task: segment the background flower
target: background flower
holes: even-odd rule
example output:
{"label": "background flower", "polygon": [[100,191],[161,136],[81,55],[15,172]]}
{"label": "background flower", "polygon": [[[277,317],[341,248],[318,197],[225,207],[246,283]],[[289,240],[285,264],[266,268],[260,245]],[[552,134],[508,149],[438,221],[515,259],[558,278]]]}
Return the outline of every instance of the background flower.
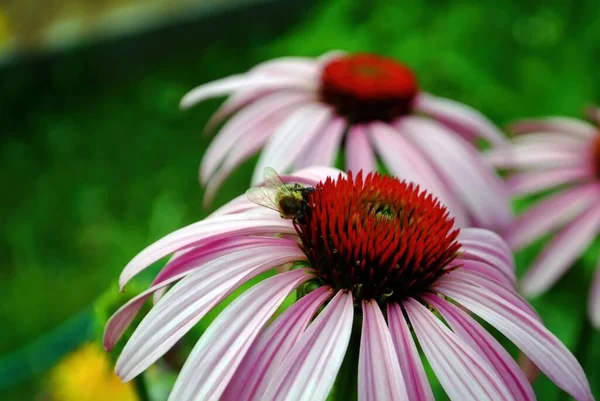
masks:
{"label": "background flower", "polygon": [[[434,197],[392,177],[375,174],[330,178],[336,171],[324,168],[311,168],[283,178],[287,181],[316,187],[307,198],[308,211],[302,222],[281,218],[277,211],[255,205],[241,195],[206,219],[179,230],[149,246],[131,261],[120,276],[121,287],[152,263],[174,252],[174,256],[158,275],[150,288],[123,306],[107,324],[104,344],[110,350],[142,305],[156,290],[160,299],[134,332],[117,362],[117,373],[125,380],[131,380],[158,359],[200,319],[246,280],[292,261],[297,267],[262,281],[234,300],[205,331],[187,360],[171,394],[170,400],[260,400],[297,399],[326,400],[353,336],[360,336],[360,353],[358,363],[358,396],[360,400],[432,400],[433,396],[410,327],[444,389],[452,400],[534,400],[533,391],[523,372],[493,336],[459,305],[479,316],[516,344],[550,379],[578,400],[593,400],[584,372],[569,351],[541,324],[534,310],[514,291],[514,266],[509,248],[497,235],[483,229],[456,229],[445,208]],[[303,285],[315,287],[269,324],[270,318],[294,289],[304,294]],[[360,332],[353,333],[353,322],[362,319]],[[181,280],[163,295],[164,287]],[[326,307],[310,321],[324,303]]]}
{"label": "background flower", "polygon": [[[519,135],[515,137],[513,146],[507,151],[494,151],[488,159],[498,167],[517,170],[506,182],[514,196],[523,196],[542,192],[547,194],[520,216],[515,225],[506,235],[507,242],[515,249],[521,249],[533,243],[549,233],[556,233],[527,272],[522,283],[523,292],[530,296],[537,296],[551,287],[574,263],[600,234],[600,132],[597,127],[584,121],[563,117],[553,117],[544,119],[519,121],[511,126],[510,130]],[[589,316],[594,325],[600,329],[600,267],[593,278],[589,302]],[[598,116],[598,109],[591,109],[591,115]],[[547,190],[554,190],[548,196]]]}
{"label": "background flower", "polygon": [[472,143],[478,136],[497,146],[505,141],[502,133],[479,112],[461,103],[431,95],[420,90],[414,71],[394,60],[371,54],[347,54],[335,51],[315,59],[294,57],[274,59],[258,65],[245,74],[238,74],[202,85],[189,92],[181,101],[181,106],[187,108],[209,97],[231,95],[207,124],[207,133],[229,117],[205,153],[200,169],[200,181],[207,186],[204,202],[209,202],[226,177],[246,159],[263,148],[254,172],[253,183],[259,182],[264,168],[270,166],[281,172],[316,165],[335,166],[338,153],[344,150],[346,170],[378,171],[378,157],[390,173],[418,183],[435,194],[449,207],[459,226],[480,226],[501,231],[511,222],[511,216],[506,194],[498,178],[482,161]]}

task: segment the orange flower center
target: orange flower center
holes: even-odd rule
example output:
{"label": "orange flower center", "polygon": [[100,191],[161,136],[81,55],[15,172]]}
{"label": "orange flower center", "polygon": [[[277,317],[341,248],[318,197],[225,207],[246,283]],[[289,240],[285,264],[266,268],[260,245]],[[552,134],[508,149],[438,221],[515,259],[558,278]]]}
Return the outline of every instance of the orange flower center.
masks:
{"label": "orange flower center", "polygon": [[323,101],[333,106],[338,113],[353,122],[364,122],[377,120],[390,121],[396,117],[410,113],[413,100],[419,91],[415,75],[409,68],[391,59],[369,54],[357,54],[336,59],[326,64],[322,72],[320,93]]}
{"label": "orange flower center", "polygon": [[450,269],[449,264],[455,257],[460,245],[457,241],[459,230],[454,228],[454,220],[449,218],[446,208],[433,197],[415,186],[388,176],[370,173],[363,179],[361,171],[355,178],[350,172],[347,179],[340,176],[337,180],[328,179],[323,183],[319,183],[308,197],[308,210],[303,223],[296,225],[304,253],[322,281],[336,290],[344,289],[352,291],[356,300],[373,299],[382,303],[389,299],[399,300],[429,291],[436,280]]}

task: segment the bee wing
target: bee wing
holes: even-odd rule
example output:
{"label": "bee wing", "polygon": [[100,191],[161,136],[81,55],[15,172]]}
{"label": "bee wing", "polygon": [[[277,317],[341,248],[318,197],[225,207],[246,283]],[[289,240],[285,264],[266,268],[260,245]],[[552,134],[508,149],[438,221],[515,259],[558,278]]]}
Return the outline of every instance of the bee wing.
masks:
{"label": "bee wing", "polygon": [[291,192],[287,185],[284,184],[279,175],[274,169],[270,167],[266,167],[263,174],[264,178],[264,182],[266,187],[285,191],[289,194],[291,194]]}
{"label": "bee wing", "polygon": [[265,187],[254,187],[246,190],[246,197],[252,202],[258,205],[266,207],[279,212],[277,192],[274,189]]}

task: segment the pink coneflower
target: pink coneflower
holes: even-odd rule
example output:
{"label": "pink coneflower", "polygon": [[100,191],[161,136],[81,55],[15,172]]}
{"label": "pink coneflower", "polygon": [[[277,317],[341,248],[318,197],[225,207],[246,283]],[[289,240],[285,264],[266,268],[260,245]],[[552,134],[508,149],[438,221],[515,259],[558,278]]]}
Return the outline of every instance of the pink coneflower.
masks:
{"label": "pink coneflower", "polygon": [[[584,121],[568,118],[553,117],[545,119],[518,122],[510,128],[520,136],[515,136],[515,142],[509,152],[495,152],[490,155],[490,161],[499,167],[518,170],[508,181],[508,186],[514,195],[521,196],[554,189],[556,190],[538,202],[521,216],[507,235],[507,240],[513,249],[522,249],[549,233],[558,232],[530,268],[523,280],[523,290],[526,295],[535,296],[544,292],[563,275],[600,234],[600,133],[597,127]],[[589,301],[589,316],[595,327],[600,327],[600,269],[597,269]],[[590,114],[600,122],[600,111],[594,108]]]}
{"label": "pink coneflower", "polygon": [[226,177],[247,158],[263,149],[253,175],[253,184],[260,182],[263,169],[268,166],[282,172],[313,166],[334,166],[337,154],[344,150],[346,169],[352,171],[377,171],[378,158],[391,174],[420,184],[446,204],[460,227],[474,226],[488,228],[499,232],[511,222],[508,198],[497,176],[482,161],[471,142],[479,136],[494,144],[502,143],[504,138],[498,129],[478,111],[454,101],[433,96],[420,90],[414,73],[407,67],[394,60],[370,54],[347,55],[335,51],[316,59],[304,58],[279,58],[260,64],[244,74],[236,75],[202,85],[189,92],[181,102],[182,107],[187,108],[207,98],[231,94],[207,125],[208,132],[231,115],[205,153],[200,169],[200,180],[206,186],[205,202],[209,202]]}
{"label": "pink coneflower", "polygon": [[[157,360],[195,324],[238,286],[259,274],[286,265],[290,268],[258,283],[234,300],[208,327],[189,356],[170,395],[170,400],[325,400],[335,381],[355,327],[360,338],[358,369],[358,400],[434,400],[417,347],[417,342],[451,400],[535,400],[535,396],[526,377],[508,353],[467,311],[479,316],[511,340],[560,387],[579,400],[593,400],[585,374],[571,353],[542,325],[531,308],[514,290],[514,264],[508,246],[494,233],[481,229],[456,229],[445,208],[436,199],[411,184],[376,174],[345,176],[331,169],[312,168],[282,179],[316,188],[306,195],[302,219],[283,219],[277,211],[254,205],[242,195],[204,220],[176,231],[145,249],[127,265],[121,276],[121,286],[151,264],[170,254],[176,253],[155,279],[153,286],[121,308],[108,322],[104,341],[106,349],[111,349],[146,299],[154,292],[180,280],[161,298],[137,328],[118,359],[116,371],[125,381],[133,378]],[[298,300],[272,320],[285,298],[296,292]]]}

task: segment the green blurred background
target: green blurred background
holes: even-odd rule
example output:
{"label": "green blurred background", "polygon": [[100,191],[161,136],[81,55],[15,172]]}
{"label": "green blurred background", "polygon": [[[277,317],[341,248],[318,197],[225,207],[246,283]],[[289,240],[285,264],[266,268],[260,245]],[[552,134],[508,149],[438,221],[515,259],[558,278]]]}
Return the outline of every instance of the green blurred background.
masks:
{"label": "green blurred background", "polygon": [[[111,10],[134,2],[142,6],[95,25],[99,29],[61,29],[61,19],[78,19],[78,14],[45,13],[43,2],[36,12],[33,1],[20,3],[31,12],[19,14],[16,2],[0,2],[0,186],[1,255],[0,270],[0,400],[27,400],[36,398],[44,384],[44,372],[62,355],[95,334],[92,309],[95,299],[115,284],[121,268],[143,247],[171,231],[206,216],[196,171],[209,139],[201,136],[201,128],[220,101],[209,101],[183,113],[178,108],[179,99],[192,87],[210,80],[244,71],[263,60],[286,55],[315,56],[331,49],[374,52],[394,57],[415,68],[423,89],[476,106],[501,126],[518,117],[555,114],[579,116],[584,106],[598,101],[600,93],[600,2],[594,1],[396,1],[390,0],[188,1],[169,12],[143,13],[145,0],[105,1]],[[551,293],[533,302],[550,328],[575,352],[579,346],[589,279],[599,247],[595,246]],[[600,393],[600,334],[596,332],[586,345],[586,370],[598,398]],[[251,169],[241,167],[226,184],[215,202],[216,207],[246,189]],[[546,378],[535,383],[540,401],[564,399]],[[535,247],[518,256],[521,270],[536,253]],[[85,10],[86,18],[105,12],[102,6]],[[70,3],[66,0],[46,3],[48,7]],[[41,26],[59,26],[46,35]]]}

